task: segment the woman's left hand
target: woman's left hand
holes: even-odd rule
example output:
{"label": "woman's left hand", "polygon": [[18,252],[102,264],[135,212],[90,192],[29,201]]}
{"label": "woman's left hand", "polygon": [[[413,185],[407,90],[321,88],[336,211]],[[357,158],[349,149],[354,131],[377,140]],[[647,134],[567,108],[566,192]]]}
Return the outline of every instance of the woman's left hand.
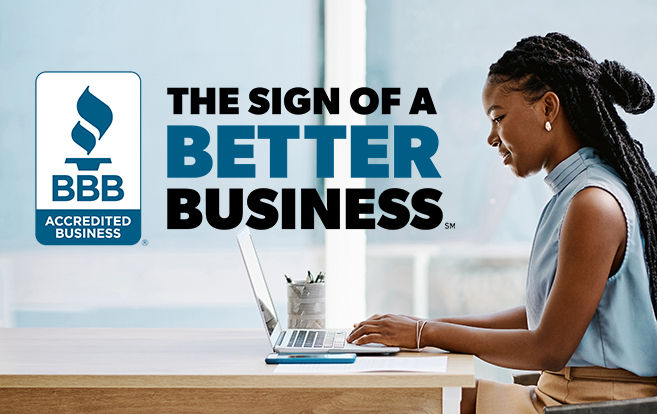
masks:
{"label": "woman's left hand", "polygon": [[416,330],[417,322],[416,320],[406,316],[390,314],[382,315],[375,314],[366,320],[354,325],[354,329],[347,338],[347,341],[359,345],[370,343],[380,343],[389,346],[397,346],[407,348],[417,348]]}

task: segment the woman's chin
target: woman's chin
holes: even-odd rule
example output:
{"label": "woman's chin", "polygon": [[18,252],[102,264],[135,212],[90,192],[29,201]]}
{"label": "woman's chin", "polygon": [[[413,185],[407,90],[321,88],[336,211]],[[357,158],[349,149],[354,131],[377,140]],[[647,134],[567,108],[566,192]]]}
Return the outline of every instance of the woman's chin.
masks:
{"label": "woman's chin", "polygon": [[509,166],[511,170],[514,175],[520,178],[527,178],[531,176],[532,176],[540,171],[540,169],[536,169],[519,167],[518,166],[514,164],[510,164]]}
{"label": "woman's chin", "polygon": [[520,169],[514,164],[516,163],[511,163],[510,162],[509,167],[512,173],[516,176],[520,178],[524,178],[530,175],[526,170]]}

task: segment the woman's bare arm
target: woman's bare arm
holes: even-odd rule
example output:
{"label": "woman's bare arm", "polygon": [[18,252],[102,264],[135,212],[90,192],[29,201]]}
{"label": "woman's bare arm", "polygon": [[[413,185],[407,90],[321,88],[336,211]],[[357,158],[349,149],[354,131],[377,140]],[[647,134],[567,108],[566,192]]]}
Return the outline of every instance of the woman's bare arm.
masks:
{"label": "woman's bare arm", "polygon": [[[443,322],[473,327],[496,329],[528,329],[526,315],[526,310],[525,306],[519,306],[517,307],[490,314],[443,317],[434,319],[431,321],[439,322]],[[406,316],[415,320],[419,320],[423,319],[413,316]],[[372,317],[379,316],[374,314]]]}
{"label": "woman's bare arm", "polygon": [[480,315],[471,315],[455,317],[447,317],[434,319],[434,321],[443,322],[474,327],[494,329],[527,329],[527,325],[526,310],[525,306],[521,306],[490,314]]}
{"label": "woman's bare arm", "polygon": [[[491,329],[467,326],[441,321],[432,321],[425,324],[420,346],[430,345],[453,351],[473,354],[496,365],[520,369],[542,369],[557,370],[564,366],[577,347],[596,310],[605,287],[617,250],[624,245],[626,234],[625,220],[620,206],[610,194],[598,188],[587,188],[573,198],[562,227],[556,276],[540,324],[535,330],[521,329]],[[415,348],[415,320],[396,315],[386,315],[377,319],[364,321],[350,334],[348,340],[358,344],[374,342]]]}

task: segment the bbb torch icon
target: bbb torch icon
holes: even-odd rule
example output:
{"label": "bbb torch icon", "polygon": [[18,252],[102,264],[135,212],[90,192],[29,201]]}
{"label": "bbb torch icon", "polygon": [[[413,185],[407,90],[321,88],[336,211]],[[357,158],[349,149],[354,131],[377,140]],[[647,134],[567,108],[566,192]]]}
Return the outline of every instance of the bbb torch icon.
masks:
{"label": "bbb torch icon", "polygon": [[36,238],[42,244],[98,245],[103,244],[135,244],[141,236],[140,120],[140,78],[135,72],[44,72],[37,76],[36,85]]}
{"label": "bbb torch icon", "polygon": [[[113,114],[109,106],[92,94],[88,85],[77,101],[77,111],[82,118],[94,127],[98,132],[98,140],[100,140],[112,123],[113,118]],[[88,156],[96,145],[96,137],[78,121],[71,131],[71,136],[74,142],[84,149]],[[111,158],[67,158],[65,163],[75,163],[80,171],[97,171],[101,163],[111,163]]]}

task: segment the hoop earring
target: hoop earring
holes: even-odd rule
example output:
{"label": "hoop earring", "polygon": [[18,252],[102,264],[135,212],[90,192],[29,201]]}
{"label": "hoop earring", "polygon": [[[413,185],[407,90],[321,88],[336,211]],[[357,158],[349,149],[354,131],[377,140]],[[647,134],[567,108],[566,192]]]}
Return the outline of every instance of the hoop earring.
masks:
{"label": "hoop earring", "polygon": [[545,126],[546,131],[550,132],[552,130],[552,126],[550,122],[548,121],[546,121]]}

